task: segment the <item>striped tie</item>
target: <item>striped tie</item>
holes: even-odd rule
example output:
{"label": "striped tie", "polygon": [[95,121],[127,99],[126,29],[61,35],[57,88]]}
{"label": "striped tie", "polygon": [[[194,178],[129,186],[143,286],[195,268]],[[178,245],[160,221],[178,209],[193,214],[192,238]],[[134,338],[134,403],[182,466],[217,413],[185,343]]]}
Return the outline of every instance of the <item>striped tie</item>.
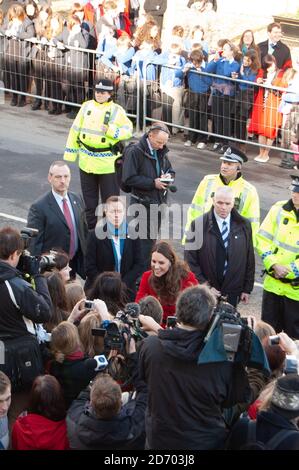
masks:
{"label": "striped tie", "polygon": [[227,263],[227,258],[228,240],[228,225],[226,221],[223,221],[222,226],[221,237],[222,235],[223,242],[226,252],[226,257],[224,265],[223,274],[223,276],[225,276],[227,269],[228,261]]}

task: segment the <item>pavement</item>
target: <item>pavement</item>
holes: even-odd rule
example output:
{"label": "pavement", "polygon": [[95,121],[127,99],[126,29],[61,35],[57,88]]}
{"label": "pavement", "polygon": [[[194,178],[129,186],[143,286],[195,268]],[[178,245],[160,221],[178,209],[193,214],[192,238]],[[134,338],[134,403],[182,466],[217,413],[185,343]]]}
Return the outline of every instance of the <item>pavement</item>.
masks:
{"label": "pavement", "polygon": [[[49,189],[47,181],[47,175],[50,164],[55,160],[62,159],[67,136],[72,122],[64,114],[59,116],[49,116],[45,110],[32,111],[29,105],[23,108],[12,108],[7,101],[0,110],[0,155],[1,167],[0,190],[0,227],[9,224],[20,228],[24,226],[30,204]],[[183,146],[183,133],[170,140],[170,158],[176,173],[176,185],[179,191],[170,194],[169,202],[189,205],[200,180],[207,174],[219,172],[219,156],[210,150],[198,151],[195,147],[187,148]],[[257,154],[256,149],[251,146],[248,150],[249,161],[244,168],[246,179],[255,185],[260,195],[262,220],[271,206],[276,201],[290,198],[288,188],[290,181],[289,175],[294,172],[279,168],[279,153],[272,150],[270,161],[266,164],[256,164],[252,158]],[[259,318],[262,292],[260,273],[262,267],[258,257],[256,256],[257,265],[256,270],[256,279],[257,283],[252,294],[249,306],[240,306],[240,312],[245,313],[253,313]],[[80,192],[79,173],[76,165],[71,164],[72,178],[71,189],[76,192]],[[178,252],[182,255],[182,250],[179,239],[172,241]],[[174,220],[174,227],[178,229],[179,220]]]}

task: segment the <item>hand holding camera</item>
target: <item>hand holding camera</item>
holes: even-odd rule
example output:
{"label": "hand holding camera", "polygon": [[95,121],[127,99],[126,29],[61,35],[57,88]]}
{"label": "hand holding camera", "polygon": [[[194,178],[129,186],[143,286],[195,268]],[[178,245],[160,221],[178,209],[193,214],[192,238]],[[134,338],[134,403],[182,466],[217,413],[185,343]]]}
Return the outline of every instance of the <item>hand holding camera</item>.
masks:
{"label": "hand holding camera", "polygon": [[94,299],[93,302],[93,309],[97,311],[97,312],[101,317],[102,321],[107,320],[112,320],[112,316],[109,313],[106,304],[103,300],[98,299]]}
{"label": "hand holding camera", "polygon": [[73,323],[78,322],[88,313],[88,309],[85,308],[85,299],[82,299],[78,301],[74,307],[67,321]]}

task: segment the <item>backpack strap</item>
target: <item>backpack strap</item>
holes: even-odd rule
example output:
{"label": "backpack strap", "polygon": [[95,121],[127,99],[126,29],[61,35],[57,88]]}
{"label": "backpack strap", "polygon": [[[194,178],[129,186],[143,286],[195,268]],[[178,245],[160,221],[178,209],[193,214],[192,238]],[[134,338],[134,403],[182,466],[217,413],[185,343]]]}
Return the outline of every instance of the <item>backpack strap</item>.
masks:
{"label": "backpack strap", "polygon": [[6,280],[4,281],[9,293],[9,295],[13,303],[18,310],[20,310],[20,306],[17,303],[14,293],[10,284],[8,280]]}
{"label": "backpack strap", "polygon": [[[5,284],[8,290],[9,295],[13,303],[18,310],[20,310],[20,307],[17,302],[12,288],[8,280],[4,280]],[[24,316],[22,316],[24,322],[27,330],[30,333],[34,335],[36,335],[35,326],[33,322]]]}
{"label": "backpack strap", "polygon": [[282,442],[287,438],[295,433],[298,434],[298,431],[294,430],[288,430],[282,429],[282,430],[275,434],[271,439],[266,442],[267,449],[270,450],[275,450],[281,442]]}

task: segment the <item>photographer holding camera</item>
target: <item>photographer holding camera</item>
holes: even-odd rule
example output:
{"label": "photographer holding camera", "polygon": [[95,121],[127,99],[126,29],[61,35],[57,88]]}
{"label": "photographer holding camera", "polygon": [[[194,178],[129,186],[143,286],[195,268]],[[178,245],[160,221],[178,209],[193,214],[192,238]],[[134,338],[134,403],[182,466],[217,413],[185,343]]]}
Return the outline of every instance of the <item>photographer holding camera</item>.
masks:
{"label": "photographer holding camera", "polygon": [[[127,187],[127,192],[131,192],[130,204],[134,205],[138,204],[144,207],[146,215],[136,209],[135,213],[138,212],[139,230],[139,237],[142,238],[142,250],[146,271],[150,263],[150,255],[152,247],[157,237],[161,223],[161,214],[159,210],[160,205],[165,204],[167,200],[167,195],[168,191],[176,192],[176,187],[172,185],[174,179],[175,173],[168,158],[168,151],[167,144],[170,133],[167,127],[164,123],[154,122],[147,133],[145,133],[137,143],[127,146],[124,156],[124,160],[122,174],[122,184]],[[143,226],[147,229],[143,237],[142,230]],[[153,210],[156,205],[157,213]]]}
{"label": "photographer holding camera", "polygon": [[21,272],[16,269],[24,247],[24,243],[19,231],[11,227],[5,227],[0,230],[0,296],[1,300],[0,311],[0,339],[5,345],[5,363],[0,365],[0,369],[4,371],[11,381],[13,391],[21,391],[29,387],[36,376],[42,372],[42,361],[34,323],[42,323],[50,320],[52,313],[52,305],[46,281],[39,273],[39,260],[35,258],[30,258],[30,274],[35,286],[34,290],[32,285],[23,279]]}

